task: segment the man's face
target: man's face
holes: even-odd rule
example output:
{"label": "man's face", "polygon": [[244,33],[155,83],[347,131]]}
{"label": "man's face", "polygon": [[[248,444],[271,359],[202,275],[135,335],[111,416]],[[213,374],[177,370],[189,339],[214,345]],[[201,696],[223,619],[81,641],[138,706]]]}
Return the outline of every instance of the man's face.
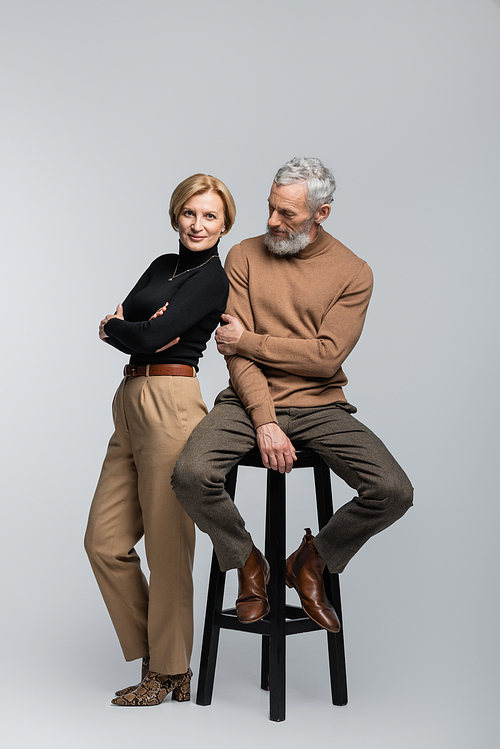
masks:
{"label": "man's face", "polygon": [[296,183],[278,186],[274,183],[268,200],[269,206],[269,213],[268,230],[264,238],[264,243],[271,252],[278,256],[292,256],[297,254],[316,238],[318,227],[310,213],[306,200],[306,188],[305,183]]}
{"label": "man's face", "polygon": [[277,186],[274,182],[268,199],[269,209],[268,228],[273,237],[278,240],[289,239],[294,234],[312,230],[310,212],[306,200],[306,183],[299,182],[288,185]]}

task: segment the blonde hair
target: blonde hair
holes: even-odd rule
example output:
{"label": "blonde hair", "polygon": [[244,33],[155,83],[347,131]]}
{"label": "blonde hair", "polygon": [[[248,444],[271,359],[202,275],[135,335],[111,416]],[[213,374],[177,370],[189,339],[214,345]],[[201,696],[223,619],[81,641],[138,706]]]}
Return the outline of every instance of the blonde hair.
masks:
{"label": "blonde hair", "polygon": [[171,224],[175,231],[179,231],[178,218],[183,206],[193,195],[202,194],[209,192],[213,190],[220,196],[224,205],[225,228],[221,235],[227,234],[234,224],[236,213],[236,208],[234,200],[229,190],[221,180],[210,175],[202,174],[195,174],[182,181],[174,190],[171,197],[169,208],[169,213]]}

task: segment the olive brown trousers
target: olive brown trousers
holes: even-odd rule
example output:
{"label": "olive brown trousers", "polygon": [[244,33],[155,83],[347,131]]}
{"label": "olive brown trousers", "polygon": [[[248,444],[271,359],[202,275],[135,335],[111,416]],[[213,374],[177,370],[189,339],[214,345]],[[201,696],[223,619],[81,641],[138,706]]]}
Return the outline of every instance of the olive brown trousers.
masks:
{"label": "olive brown trousers", "polygon": [[[329,405],[317,407],[276,408],[277,423],[295,446],[310,448],[320,456],[335,473],[357,492],[357,496],[337,510],[326,526],[316,535],[314,543],[319,554],[326,562],[331,573],[341,572],[352,557],[370,537],[388,527],[405,513],[412,504],[413,489],[407,476],[379,438],[352,415],[357,409],[346,402],[336,402]],[[200,529],[211,537],[221,570],[243,567],[252,549],[252,539],[238,510],[224,488],[226,474],[256,443],[255,428],[232,388],[228,388],[220,393],[212,410],[194,430],[175,468],[172,484],[181,504]]]}

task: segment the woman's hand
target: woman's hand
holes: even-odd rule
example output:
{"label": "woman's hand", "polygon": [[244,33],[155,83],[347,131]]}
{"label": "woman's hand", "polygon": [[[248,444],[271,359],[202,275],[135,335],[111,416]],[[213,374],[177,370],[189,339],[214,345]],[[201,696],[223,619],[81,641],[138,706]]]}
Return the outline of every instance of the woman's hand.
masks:
{"label": "woman's hand", "polygon": [[157,318],[159,316],[163,315],[169,303],[167,301],[163,306],[158,309],[149,319],[150,321]]}
{"label": "woman's hand", "polygon": [[99,335],[100,339],[104,341],[108,337],[104,331],[104,327],[109,320],[115,318],[119,319],[124,320],[123,311],[123,307],[121,303],[117,307],[115,313],[107,315],[100,323],[99,328]]}
{"label": "woman's hand", "polygon": [[[171,346],[173,346],[181,340],[180,338],[174,338],[166,345],[156,349],[155,354],[159,354],[161,350],[162,351],[166,351]],[[168,301],[163,306],[156,310],[156,312],[148,319],[154,320],[158,317],[164,313],[168,306]]]}
{"label": "woman's hand", "polygon": [[[156,350],[155,353],[161,352],[175,345],[179,342],[180,338],[181,337],[177,337],[164,346]],[[167,302],[163,306],[158,309],[150,318],[150,320],[156,319],[159,316],[163,315],[169,303]]]}
{"label": "woman's hand", "polygon": [[155,353],[158,353],[163,351],[175,345],[180,341],[180,337],[177,337],[164,346],[158,349],[157,349]]}

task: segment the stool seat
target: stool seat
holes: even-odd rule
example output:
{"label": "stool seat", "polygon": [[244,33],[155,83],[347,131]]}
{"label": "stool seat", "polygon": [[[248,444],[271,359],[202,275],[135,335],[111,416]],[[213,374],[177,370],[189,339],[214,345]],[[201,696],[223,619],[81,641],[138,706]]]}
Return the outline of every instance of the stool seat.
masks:
{"label": "stool seat", "polygon": [[[238,621],[235,608],[222,609],[226,573],[220,570],[215,552],[212,556],[196,703],[200,705],[211,705],[220,630],[229,629],[262,635],[261,688],[270,691],[270,720],[283,721],[286,713],[285,700],[286,685],[285,672],[286,640],[288,635],[323,629],[308,617],[300,606],[287,605],[285,596],[286,514],[286,475],[266,468],[267,472],[265,555],[270,565],[271,575],[267,589],[270,605],[270,613],[259,621],[247,624]],[[298,468],[313,468],[319,528],[325,526],[333,513],[333,506],[329,468],[321,458],[310,449],[298,448],[292,471]],[[347,687],[343,631],[342,627],[339,633],[324,632],[327,636],[332,702],[337,705],[347,705]],[[234,501],[238,466],[264,468],[259,450],[255,448],[242,457],[226,476],[226,490]],[[338,574],[330,575],[325,567],[324,577],[326,593],[342,623],[342,615]]]}

